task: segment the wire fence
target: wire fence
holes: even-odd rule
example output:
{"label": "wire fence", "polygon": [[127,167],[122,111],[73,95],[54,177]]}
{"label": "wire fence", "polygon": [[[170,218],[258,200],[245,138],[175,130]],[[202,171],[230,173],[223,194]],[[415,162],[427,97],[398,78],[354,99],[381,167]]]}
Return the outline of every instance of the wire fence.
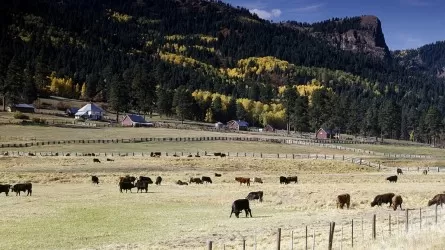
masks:
{"label": "wire fence", "polygon": [[246,249],[247,246],[250,249],[313,249],[317,248],[338,249],[368,248],[375,242],[380,240],[384,242],[397,237],[406,238],[410,232],[420,232],[429,230],[445,222],[442,208],[434,207],[427,207],[425,208],[408,209],[395,211],[388,210],[369,213],[362,216],[346,217],[340,220],[335,221],[326,219],[325,221],[314,225],[303,225],[296,227],[291,226],[284,228],[261,230],[260,233],[251,231],[245,232],[239,232],[228,237],[209,237],[207,244],[207,249]]}

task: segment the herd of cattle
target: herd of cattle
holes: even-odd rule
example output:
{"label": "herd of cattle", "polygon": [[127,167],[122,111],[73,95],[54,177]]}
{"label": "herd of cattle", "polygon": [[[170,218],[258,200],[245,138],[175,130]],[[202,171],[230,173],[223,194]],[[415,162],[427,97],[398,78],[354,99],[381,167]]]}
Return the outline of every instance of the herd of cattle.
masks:
{"label": "herd of cattle", "polygon": [[[153,183],[152,178],[143,176],[136,177],[127,175],[127,176],[119,178],[118,186],[121,193],[125,190],[125,192],[130,191],[134,188],[136,188],[137,192],[142,191],[148,192],[148,185]],[[234,214],[238,218],[240,213],[244,210],[247,218],[249,214],[252,217],[249,201],[254,200],[263,201],[263,191],[257,191],[255,192],[250,192],[245,199],[238,199],[233,202],[230,217]],[[403,200],[401,195],[396,195],[393,193],[387,193],[375,196],[374,200],[370,203],[371,207],[387,204],[395,210],[399,207],[402,211],[402,206]],[[4,184],[0,184],[0,193],[5,193],[7,197],[10,191],[15,192],[19,197],[21,192],[27,192],[27,196],[32,196],[32,183],[20,183],[14,185]],[[187,185],[192,183],[201,184],[206,183],[211,184],[213,183],[211,178],[207,176],[203,176],[200,178],[191,177],[188,183],[180,180],[174,183],[178,185]],[[342,194],[337,196],[337,208],[343,209],[345,205],[349,209],[351,202],[351,198],[350,194]],[[439,205],[443,206],[445,202],[445,193],[435,195],[432,199],[428,201],[428,206],[434,205],[438,206]],[[298,183],[298,177],[296,176],[285,177],[280,175],[279,180],[280,184]],[[236,177],[235,181],[240,183],[240,185],[245,184],[250,187],[250,178],[242,177]],[[390,182],[397,182],[398,176],[404,172],[399,168],[397,168],[397,175],[392,176],[385,178]],[[92,176],[91,179],[92,183],[99,184],[99,178],[96,176]],[[162,177],[158,176],[155,180],[155,185],[161,185]],[[252,179],[254,183],[263,183],[261,178],[256,177]],[[221,177],[221,174],[215,173],[215,177]],[[422,174],[427,174],[426,170]]]}

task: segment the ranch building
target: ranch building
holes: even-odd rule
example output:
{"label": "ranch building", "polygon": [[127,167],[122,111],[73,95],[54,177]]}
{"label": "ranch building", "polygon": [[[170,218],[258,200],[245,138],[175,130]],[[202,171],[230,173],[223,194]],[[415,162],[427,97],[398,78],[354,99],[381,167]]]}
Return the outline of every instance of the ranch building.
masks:
{"label": "ranch building", "polygon": [[80,109],[75,113],[75,119],[82,119],[97,120],[101,120],[104,114],[104,110],[103,110],[99,107],[91,102]]}
{"label": "ranch building", "polygon": [[339,137],[339,131],[334,129],[334,130],[327,129],[323,128],[320,128],[316,133],[316,139],[338,139]]}
{"label": "ranch building", "polygon": [[72,117],[74,117],[76,113],[77,113],[79,109],[77,108],[71,107],[73,108],[68,108],[65,112],[66,115]]}
{"label": "ranch building", "polygon": [[153,125],[153,123],[147,122],[142,116],[134,114],[128,114],[123,118],[122,122],[122,126],[127,127],[152,127]]}
{"label": "ranch building", "polygon": [[233,120],[228,122],[227,123],[227,128],[230,130],[238,130],[236,131],[243,130],[248,130],[248,123],[245,121],[237,120],[239,121]]}
{"label": "ranch building", "polygon": [[275,130],[271,125],[267,124],[264,128],[263,131],[266,132],[274,132]]}
{"label": "ranch building", "polygon": [[13,104],[15,105],[11,105],[7,108],[8,112],[14,112],[18,111],[24,113],[35,113],[35,107],[33,105],[29,104]]}

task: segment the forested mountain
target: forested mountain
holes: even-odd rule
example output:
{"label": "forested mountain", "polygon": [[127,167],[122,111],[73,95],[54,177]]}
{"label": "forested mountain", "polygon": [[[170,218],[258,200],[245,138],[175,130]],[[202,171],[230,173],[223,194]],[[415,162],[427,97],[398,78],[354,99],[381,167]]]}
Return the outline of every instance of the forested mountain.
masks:
{"label": "forested mountain", "polygon": [[408,69],[422,72],[442,78],[445,78],[445,41],[441,41],[433,44],[429,44],[421,47],[417,49],[405,50],[394,51],[393,54],[395,60],[402,66]]}
{"label": "forested mountain", "polygon": [[220,1],[186,0],[4,0],[0,3],[0,93],[6,102],[32,102],[36,97],[54,94],[68,97],[107,101],[109,109],[119,112],[159,113],[165,115],[210,122],[244,119],[256,126],[270,124],[283,129],[288,122],[293,130],[313,131],[320,127],[337,128],[346,133],[372,135],[382,135],[387,137],[428,141],[440,135],[445,112],[444,81],[433,76],[409,69],[393,61],[387,50],[379,20],[370,16],[356,18],[336,19],[310,25],[297,23],[275,24],[261,19],[242,8],[235,8]]}

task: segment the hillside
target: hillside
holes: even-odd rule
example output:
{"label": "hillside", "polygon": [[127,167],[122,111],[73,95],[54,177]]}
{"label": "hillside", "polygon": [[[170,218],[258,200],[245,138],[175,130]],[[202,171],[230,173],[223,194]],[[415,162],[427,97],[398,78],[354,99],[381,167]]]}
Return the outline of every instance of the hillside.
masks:
{"label": "hillside", "polygon": [[306,31],[313,35],[315,37],[323,39],[329,42],[333,46],[342,50],[366,54],[378,58],[386,60],[390,59],[391,55],[386,44],[380,21],[376,16],[366,16],[338,19],[340,18],[335,18],[317,23],[310,24],[306,23],[299,23],[294,21],[285,23],[284,25],[293,28]]}
{"label": "hillside", "polygon": [[382,135],[387,137],[408,139],[415,129],[415,140],[429,141],[438,134],[429,121],[442,119],[445,109],[443,94],[444,81],[417,71],[413,71],[393,62],[387,48],[378,18],[370,16],[330,20],[309,25],[296,23],[276,24],[260,19],[246,9],[233,7],[222,2],[198,0],[67,0],[55,2],[48,0],[8,0],[0,2],[0,93],[7,102],[32,102],[37,96],[58,95],[66,97],[108,102],[108,108],[118,112],[160,113],[164,115],[209,122],[244,119],[256,126],[271,124],[282,129],[289,122],[292,128],[303,131],[314,131],[320,127],[335,128],[350,134]]}
{"label": "hillside", "polygon": [[417,49],[397,51],[394,52],[393,55],[396,61],[402,66],[409,69],[422,72],[442,78],[445,77],[445,41],[441,41],[433,44],[429,44],[421,47]]}

